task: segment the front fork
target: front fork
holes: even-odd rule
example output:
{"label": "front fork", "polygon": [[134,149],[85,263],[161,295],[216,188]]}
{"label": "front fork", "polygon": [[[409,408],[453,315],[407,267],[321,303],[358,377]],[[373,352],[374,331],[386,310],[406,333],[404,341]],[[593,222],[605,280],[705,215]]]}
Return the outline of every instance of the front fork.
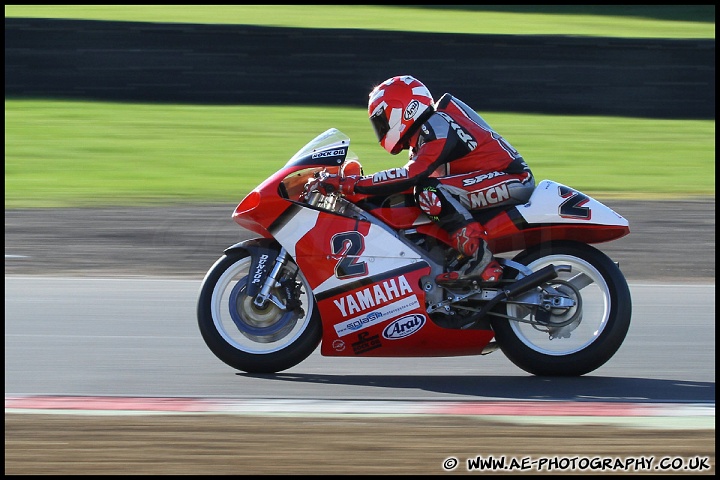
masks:
{"label": "front fork", "polygon": [[276,258],[275,263],[271,271],[265,279],[260,291],[255,297],[253,301],[254,305],[260,308],[264,308],[269,300],[279,308],[283,310],[287,310],[287,306],[279,299],[271,293],[272,289],[280,284],[279,280],[279,276],[287,260],[287,250],[282,246],[280,251]]}

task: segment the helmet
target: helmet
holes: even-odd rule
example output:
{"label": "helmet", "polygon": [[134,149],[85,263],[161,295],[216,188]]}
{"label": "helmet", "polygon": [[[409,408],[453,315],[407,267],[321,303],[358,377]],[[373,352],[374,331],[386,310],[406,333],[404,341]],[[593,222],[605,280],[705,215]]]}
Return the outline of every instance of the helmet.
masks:
{"label": "helmet", "polygon": [[368,113],[372,125],[382,147],[394,156],[407,147],[406,142],[414,132],[413,126],[416,122],[429,108],[431,112],[434,101],[431,94],[425,85],[410,75],[404,75],[390,78],[374,88],[369,94]]}

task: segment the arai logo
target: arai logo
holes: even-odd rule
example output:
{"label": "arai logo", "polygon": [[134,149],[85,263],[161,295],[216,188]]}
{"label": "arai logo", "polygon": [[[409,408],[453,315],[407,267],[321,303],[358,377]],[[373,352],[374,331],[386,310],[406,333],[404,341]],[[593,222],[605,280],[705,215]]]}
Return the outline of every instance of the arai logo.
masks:
{"label": "arai logo", "polygon": [[424,315],[414,314],[413,315],[409,315],[396,320],[389,324],[383,331],[383,337],[390,340],[405,338],[413,334],[422,328],[425,323],[425,319]]}
{"label": "arai logo", "polygon": [[405,110],[404,115],[405,120],[409,120],[415,117],[416,114],[420,106],[420,103],[416,100],[413,99],[408,105]]}

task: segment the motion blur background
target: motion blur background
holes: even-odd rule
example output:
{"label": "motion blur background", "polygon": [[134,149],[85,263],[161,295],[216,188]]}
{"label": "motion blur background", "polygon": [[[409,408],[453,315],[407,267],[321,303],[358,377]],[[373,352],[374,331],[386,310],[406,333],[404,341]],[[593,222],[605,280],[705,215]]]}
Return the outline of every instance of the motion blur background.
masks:
{"label": "motion blur background", "polygon": [[714,196],[715,40],[714,5],[666,6],[288,6],[5,6],[5,208],[159,204],[178,202],[235,202],[286,161],[300,147],[326,128],[337,127],[349,135],[367,173],[402,163],[379,149],[367,121],[366,100],[371,87],[392,75],[410,73],[425,82],[437,98],[447,91],[469,103],[524,154],[538,178],[552,178],[594,195],[634,198]]}
{"label": "motion blur background", "polygon": [[6,18],[5,97],[47,97],[116,101],[226,104],[312,105],[366,107],[368,93],[378,82],[405,71],[423,80],[439,99],[442,88],[452,88],[453,93],[479,110],[552,114],[571,114],[665,118],[714,119],[714,39],[605,38],[571,35],[488,35],[326,28],[319,29],[246,25],[188,24],[57,19]]}

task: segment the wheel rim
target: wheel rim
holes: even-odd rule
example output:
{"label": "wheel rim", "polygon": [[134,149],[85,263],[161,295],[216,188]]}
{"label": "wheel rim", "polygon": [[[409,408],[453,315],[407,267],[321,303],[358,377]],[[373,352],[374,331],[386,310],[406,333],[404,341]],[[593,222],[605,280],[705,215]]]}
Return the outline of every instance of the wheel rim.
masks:
{"label": "wheel rim", "polygon": [[[270,301],[265,308],[259,308],[253,303],[253,299],[245,295],[252,257],[248,256],[237,261],[220,276],[213,291],[211,303],[212,319],[217,331],[227,343],[239,350],[254,354],[272,353],[282,349],[291,344],[306,330],[312,317],[313,305],[307,293],[310,289],[301,272],[297,273],[302,285],[302,293],[299,299],[302,306],[302,314],[284,311]],[[272,291],[275,295],[280,296],[281,291]]]}
{"label": "wheel rim", "polygon": [[[581,293],[578,310],[570,309],[561,313],[555,310],[549,318],[551,327],[539,329],[535,326],[525,322],[509,320],[509,324],[519,340],[533,350],[546,355],[567,355],[583,350],[599,338],[606,327],[610,318],[611,300],[607,283],[599,271],[591,264],[577,257],[566,255],[552,255],[541,258],[527,265],[534,271],[550,264],[571,266],[571,272],[560,272],[557,279],[547,283],[557,286],[559,291],[574,299],[577,291]],[[533,318],[528,308],[508,303],[507,312],[509,316],[522,318],[526,320]],[[557,326],[552,327],[554,321]]]}

